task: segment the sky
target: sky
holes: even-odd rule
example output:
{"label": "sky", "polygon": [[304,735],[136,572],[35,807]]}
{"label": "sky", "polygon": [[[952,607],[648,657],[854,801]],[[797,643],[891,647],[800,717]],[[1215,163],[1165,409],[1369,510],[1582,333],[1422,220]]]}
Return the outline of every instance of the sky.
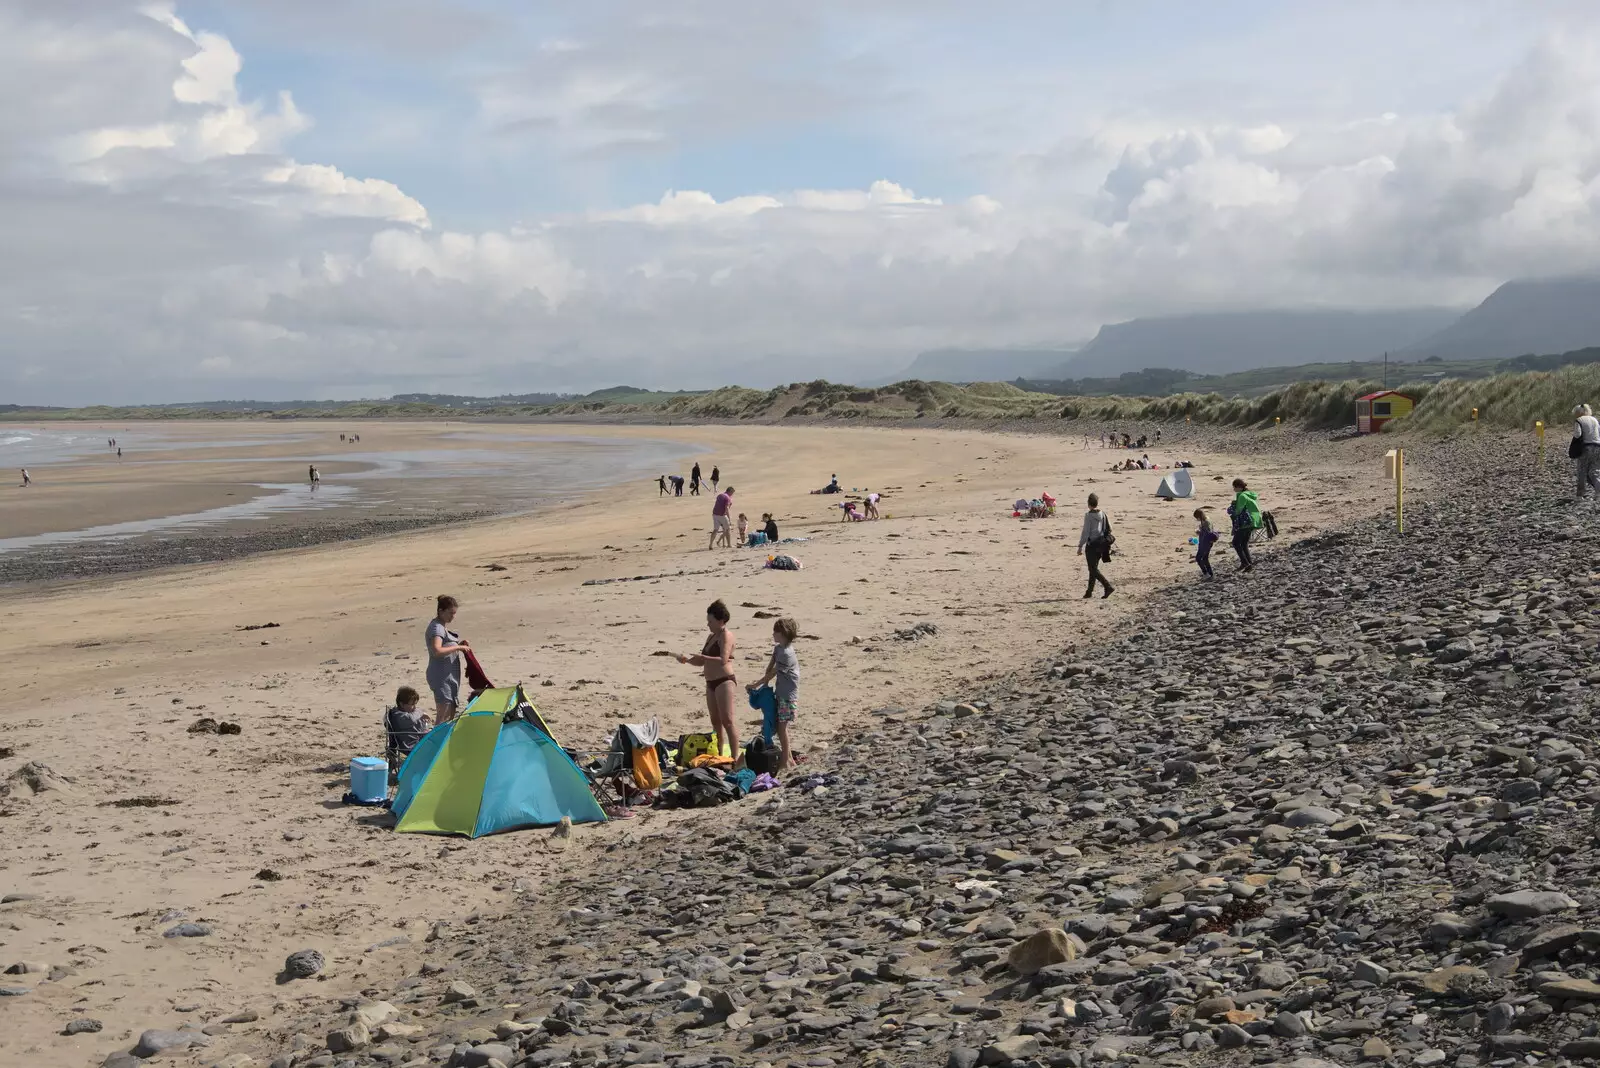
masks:
{"label": "sky", "polygon": [[0,0],[0,347],[0,403],[65,404],[587,390],[622,383],[662,388],[881,378],[932,347],[1063,347],[1132,317],[1248,308],[1470,306],[1507,279],[1600,269],[1600,5],[1572,0],[1051,1],[855,0],[587,0],[579,5],[486,0]]}

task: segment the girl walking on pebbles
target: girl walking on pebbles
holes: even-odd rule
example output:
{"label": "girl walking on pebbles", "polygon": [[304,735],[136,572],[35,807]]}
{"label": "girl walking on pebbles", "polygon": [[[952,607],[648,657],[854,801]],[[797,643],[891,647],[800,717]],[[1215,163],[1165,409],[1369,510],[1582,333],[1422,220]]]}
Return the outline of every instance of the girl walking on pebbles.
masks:
{"label": "girl walking on pebbles", "polygon": [[1204,508],[1198,508],[1193,514],[1198,523],[1196,534],[1197,551],[1195,558],[1203,577],[1208,580],[1214,578],[1214,573],[1208,558],[1212,547],[1219,537],[1212,525]]}
{"label": "girl walking on pebbles", "polygon": [[1092,493],[1087,498],[1088,510],[1085,515],[1077,554],[1085,557],[1088,568],[1088,584],[1084,599],[1092,598],[1097,581],[1105,588],[1101,599],[1108,598],[1114,591],[1114,586],[1099,572],[1100,563],[1109,561],[1113,539],[1108,518],[1099,508],[1097,495]]}

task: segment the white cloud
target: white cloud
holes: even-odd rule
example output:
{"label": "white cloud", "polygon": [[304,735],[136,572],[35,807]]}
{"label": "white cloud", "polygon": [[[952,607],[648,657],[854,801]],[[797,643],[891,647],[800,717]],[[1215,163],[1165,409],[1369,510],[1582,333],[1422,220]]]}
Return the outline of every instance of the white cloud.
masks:
{"label": "white cloud", "polygon": [[[930,346],[1046,343],[1082,336],[1104,321],[1195,307],[1415,304],[1474,300],[1505,277],[1600,267],[1600,63],[1581,35],[1550,40],[1450,107],[1381,107],[1324,114],[1113,115],[1044,152],[1019,142],[1006,161],[937,181],[875,169],[854,182],[762,183],[758,188],[674,189],[629,205],[600,182],[570,210],[439,226],[391,174],[352,176],[332,158],[303,163],[287,153],[311,125],[286,88],[264,102],[240,93],[243,49],[163,8],[149,16],[96,4],[58,16],[42,3],[0,14],[0,87],[37,84],[33,108],[0,116],[0,350],[0,393],[35,399],[124,399],[141,387],[170,397],[198,374],[209,392],[352,392],[376,382],[458,390],[568,388],[622,381],[697,385],[876,372]],[[814,15],[772,16],[737,61],[713,70],[711,57],[735,45],[742,15],[716,0],[618,30],[547,35],[536,60],[470,80],[493,125],[546,134],[561,152],[583,155],[647,143],[679,149],[709,129],[737,139],[754,122],[845,122],[837,99],[802,92],[797,55],[826,83],[842,61]]]}

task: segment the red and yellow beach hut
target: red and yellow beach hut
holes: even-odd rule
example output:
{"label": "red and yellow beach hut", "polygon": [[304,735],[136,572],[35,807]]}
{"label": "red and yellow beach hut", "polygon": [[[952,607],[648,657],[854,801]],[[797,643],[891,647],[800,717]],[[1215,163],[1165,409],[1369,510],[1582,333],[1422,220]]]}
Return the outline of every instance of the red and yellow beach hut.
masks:
{"label": "red and yellow beach hut", "polygon": [[1394,390],[1381,390],[1356,398],[1357,431],[1362,434],[1377,433],[1388,420],[1409,415],[1415,406],[1414,398]]}

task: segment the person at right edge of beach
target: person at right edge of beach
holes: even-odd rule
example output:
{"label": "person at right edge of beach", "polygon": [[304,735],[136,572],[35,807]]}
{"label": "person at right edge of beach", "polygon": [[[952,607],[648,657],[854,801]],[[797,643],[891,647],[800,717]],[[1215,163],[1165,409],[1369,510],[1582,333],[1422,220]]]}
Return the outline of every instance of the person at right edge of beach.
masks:
{"label": "person at right edge of beach", "polygon": [[436,713],[434,721],[436,725],[448,722],[455,717],[460,699],[463,659],[460,653],[471,645],[448,628],[456,615],[459,607],[456,597],[441,594],[436,600],[436,617],[429,622],[425,631],[425,643],[429,658],[426,671],[426,678],[435,701]]}
{"label": "person at right edge of beach", "polygon": [[737,681],[734,665],[735,642],[733,633],[727,628],[732,614],[720,598],[708,606],[706,618],[709,634],[700,654],[677,654],[677,662],[701,668],[705,680],[708,714],[719,746],[727,746],[721,752],[734,760],[736,768],[743,766],[743,754],[739,747],[738,727],[734,711],[734,699],[737,689]]}
{"label": "person at right edge of beach", "polygon": [[1573,410],[1575,421],[1573,441],[1568,454],[1576,461],[1576,498],[1582,500],[1592,488],[1600,494],[1600,420],[1595,417],[1589,404],[1579,404]]}
{"label": "person at right edge of beach", "polygon": [[1255,531],[1260,528],[1263,523],[1256,493],[1248,489],[1247,483],[1241,478],[1235,478],[1231,484],[1236,496],[1227,509],[1232,521],[1232,545],[1239,559],[1241,572],[1249,572],[1254,566],[1250,551],[1250,541]]}
{"label": "person at right edge of beach", "polygon": [[1108,598],[1114,591],[1114,587],[1099,569],[1101,563],[1109,561],[1110,555],[1111,532],[1108,518],[1100,509],[1097,495],[1092,493],[1087,497],[1088,510],[1085,515],[1077,554],[1085,557],[1088,568],[1088,584],[1084,599],[1092,598],[1097,581],[1105,588],[1101,599]]}

